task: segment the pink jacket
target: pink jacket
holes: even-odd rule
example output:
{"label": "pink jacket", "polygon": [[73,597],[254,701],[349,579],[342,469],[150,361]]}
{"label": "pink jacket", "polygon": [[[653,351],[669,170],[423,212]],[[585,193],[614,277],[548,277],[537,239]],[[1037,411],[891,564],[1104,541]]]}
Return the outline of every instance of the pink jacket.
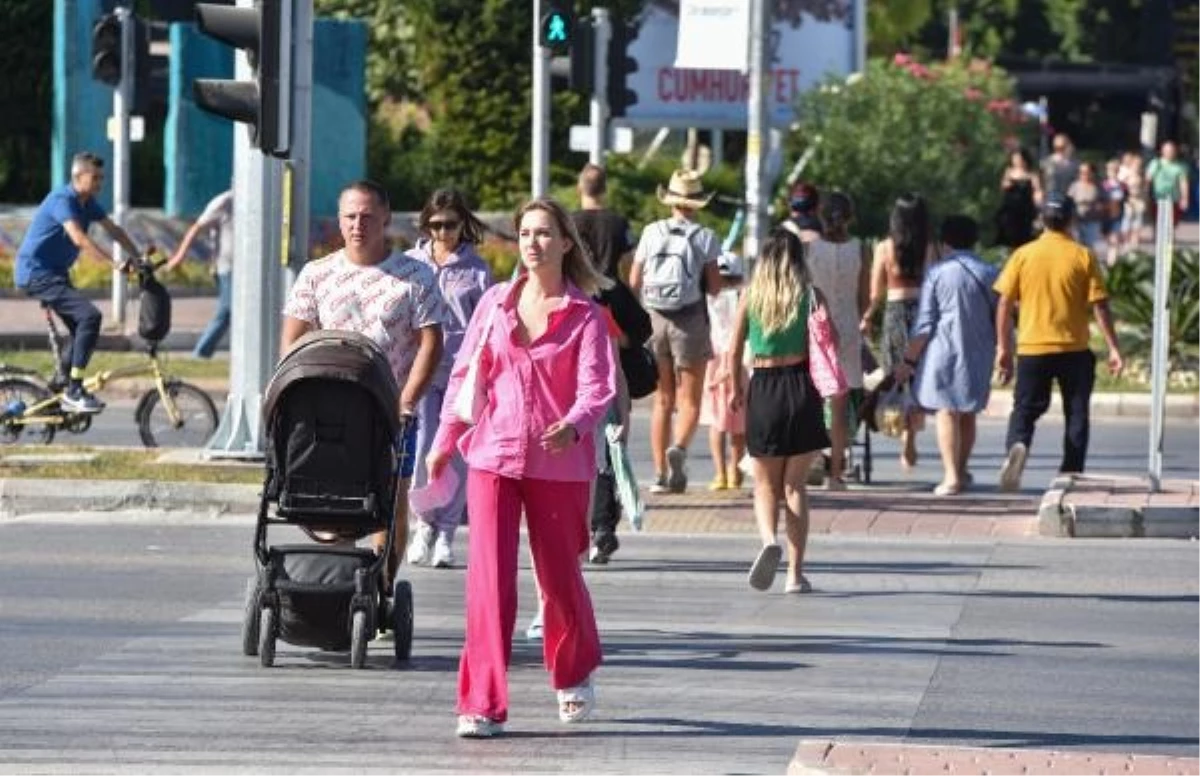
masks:
{"label": "pink jacket", "polygon": [[[432,446],[435,451],[450,452],[456,444],[470,467],[508,477],[580,482],[594,480],[596,463],[593,432],[615,395],[615,371],[610,342],[602,313],[594,302],[568,281],[564,304],[550,314],[547,331],[528,347],[518,343],[516,307],[524,277],[510,283],[500,284],[487,291],[474,312],[451,373],[444,400],[440,425]],[[487,403],[476,426],[465,424],[453,412],[454,402],[491,309],[498,305],[484,350],[478,374],[487,388]],[[562,418],[573,424],[579,434],[579,442],[556,455],[542,449],[540,439],[546,428]]]}

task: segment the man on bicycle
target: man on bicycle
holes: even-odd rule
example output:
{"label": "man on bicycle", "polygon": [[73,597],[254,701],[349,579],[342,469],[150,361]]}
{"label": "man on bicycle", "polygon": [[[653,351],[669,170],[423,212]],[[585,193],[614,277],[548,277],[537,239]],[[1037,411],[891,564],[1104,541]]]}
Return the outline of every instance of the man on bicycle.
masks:
{"label": "man on bicycle", "polygon": [[70,183],[52,190],[37,208],[17,254],[15,277],[16,287],[47,305],[65,322],[72,338],[68,387],[62,402],[63,408],[76,412],[97,413],[105,406],[82,387],[82,380],[99,336],[101,315],[97,307],[72,286],[68,272],[83,250],[117,265],[112,256],[87,236],[92,223],[99,223],[132,257],[139,254],[138,248],[122,228],[111,221],[96,198],[104,183],[103,159],[89,152],[80,152],[73,157]]}

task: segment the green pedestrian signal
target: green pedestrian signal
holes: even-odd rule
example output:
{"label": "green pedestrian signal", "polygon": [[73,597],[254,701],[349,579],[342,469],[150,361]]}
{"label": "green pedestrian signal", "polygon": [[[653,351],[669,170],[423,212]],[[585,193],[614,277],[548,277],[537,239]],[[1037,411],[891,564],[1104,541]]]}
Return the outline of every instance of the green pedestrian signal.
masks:
{"label": "green pedestrian signal", "polygon": [[543,47],[561,51],[570,49],[573,25],[571,13],[561,8],[553,7],[542,16],[540,42]]}

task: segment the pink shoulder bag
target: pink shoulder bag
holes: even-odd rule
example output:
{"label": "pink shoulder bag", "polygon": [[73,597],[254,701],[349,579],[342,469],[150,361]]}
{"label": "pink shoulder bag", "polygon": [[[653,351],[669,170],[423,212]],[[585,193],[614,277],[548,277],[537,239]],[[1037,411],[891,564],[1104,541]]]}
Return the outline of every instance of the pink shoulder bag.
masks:
{"label": "pink shoulder bag", "polygon": [[822,398],[844,395],[848,390],[848,384],[845,373],[840,363],[836,339],[826,305],[818,304],[811,286],[808,291],[809,310],[807,323],[808,335],[808,358],[810,377]]}

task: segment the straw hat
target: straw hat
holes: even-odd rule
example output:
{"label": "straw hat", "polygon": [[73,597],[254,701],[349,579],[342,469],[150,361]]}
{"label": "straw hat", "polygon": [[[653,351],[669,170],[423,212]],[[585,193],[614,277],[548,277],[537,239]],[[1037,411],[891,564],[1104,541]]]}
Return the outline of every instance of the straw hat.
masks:
{"label": "straw hat", "polygon": [[666,189],[660,184],[657,189],[657,197],[664,205],[673,206],[696,210],[704,208],[708,205],[715,193],[708,193],[704,192],[699,173],[694,171],[680,169],[674,172]]}

